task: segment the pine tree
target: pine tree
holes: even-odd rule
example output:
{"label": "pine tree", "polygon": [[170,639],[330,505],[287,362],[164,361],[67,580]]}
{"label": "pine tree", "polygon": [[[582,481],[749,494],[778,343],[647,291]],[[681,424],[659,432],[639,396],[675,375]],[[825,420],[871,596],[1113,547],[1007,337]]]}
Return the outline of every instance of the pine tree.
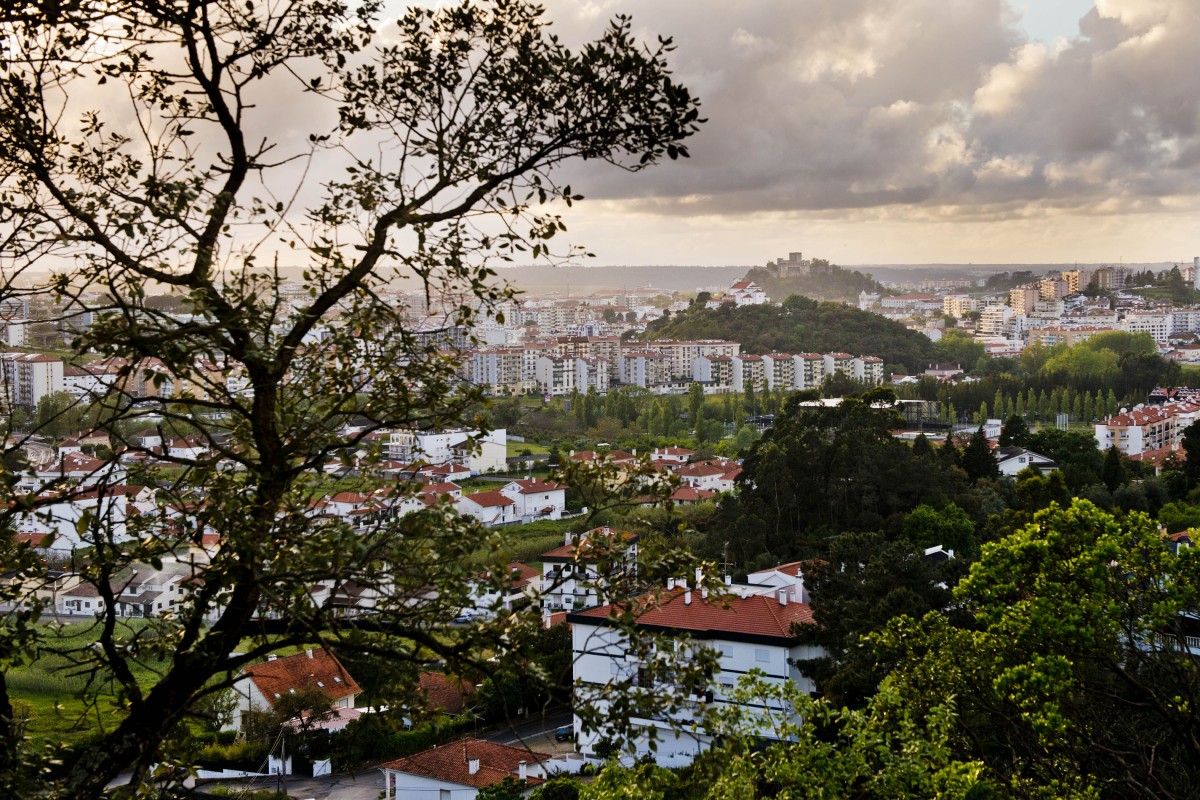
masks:
{"label": "pine tree", "polygon": [[976,482],[982,479],[997,479],[1000,474],[998,465],[992,454],[990,445],[981,425],[972,436],[967,446],[963,451],[961,457],[961,465],[966,472],[972,483]]}

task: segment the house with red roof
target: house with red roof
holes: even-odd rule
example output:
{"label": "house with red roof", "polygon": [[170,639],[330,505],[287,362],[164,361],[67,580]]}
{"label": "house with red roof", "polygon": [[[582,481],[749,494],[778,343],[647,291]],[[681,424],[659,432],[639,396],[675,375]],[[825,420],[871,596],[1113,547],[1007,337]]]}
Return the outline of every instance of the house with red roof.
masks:
{"label": "house with red roof", "polygon": [[637,574],[638,537],[634,534],[605,526],[596,528],[581,534],[566,533],[564,545],[541,554],[543,568],[541,586],[543,608],[550,611],[571,610],[593,606],[605,600],[609,583],[621,575]]}
{"label": "house with red roof", "polygon": [[506,574],[494,576],[489,572],[484,572],[471,581],[470,592],[472,607],[462,609],[467,616],[489,616],[502,609],[510,609],[523,598],[528,602],[534,602],[540,594],[542,582],[542,571],[523,563],[513,561],[506,566]]}
{"label": "house with red roof", "polygon": [[518,506],[513,500],[499,491],[486,491],[462,495],[456,498],[455,505],[460,514],[474,517],[488,527],[521,522],[520,517],[517,512]]}
{"label": "house with red roof", "polygon": [[551,756],[520,748],[472,738],[466,739],[438,746],[414,755],[381,764],[385,785],[384,800],[405,800],[409,798],[445,798],[449,800],[473,800],[481,790],[510,778],[523,782],[531,788],[544,782],[554,768]]}
{"label": "house with red roof", "polygon": [[[659,655],[641,657],[631,650],[616,621],[627,608],[623,605],[605,605],[567,614],[571,624],[576,708],[587,704],[604,714],[612,696],[643,692],[650,698],[664,698],[656,712],[630,720],[635,731],[627,754],[637,758],[649,756],[661,767],[687,766],[713,742],[700,723],[704,712],[732,708],[738,701],[731,694],[739,678],[752,670],[760,670],[766,683],[780,684],[790,680],[802,691],[815,692],[815,684],[797,668],[797,662],[822,656],[822,648],[799,644],[794,628],[813,623],[812,608],[802,600],[802,583],[786,581],[781,586],[735,587],[720,597],[671,581],[667,592],[631,601],[639,630],[680,640],[674,648],[660,644],[654,649]],[[695,647],[704,647],[718,662],[705,692],[684,699],[675,712],[666,699],[680,692],[671,680],[660,681],[654,676],[670,674],[672,659],[693,659]],[[760,730],[766,740],[772,737],[772,719],[799,722],[793,709],[775,703],[743,710],[762,719]],[[584,731],[579,718],[575,720],[581,754],[595,756],[597,744],[607,737],[606,730]]]}
{"label": "house with red roof", "polygon": [[232,728],[241,729],[244,715],[252,711],[270,710],[284,695],[295,694],[301,690],[311,688],[324,692],[328,697],[334,710],[354,708],[355,698],[361,691],[360,687],[335,656],[323,647],[284,657],[269,656],[267,661],[243,668],[240,676],[233,686],[238,702],[232,714]]}
{"label": "house with red roof", "polygon": [[500,488],[500,493],[512,500],[516,506],[515,512],[522,522],[526,523],[538,520],[559,520],[566,509],[566,486],[555,482],[533,477],[511,481]]}

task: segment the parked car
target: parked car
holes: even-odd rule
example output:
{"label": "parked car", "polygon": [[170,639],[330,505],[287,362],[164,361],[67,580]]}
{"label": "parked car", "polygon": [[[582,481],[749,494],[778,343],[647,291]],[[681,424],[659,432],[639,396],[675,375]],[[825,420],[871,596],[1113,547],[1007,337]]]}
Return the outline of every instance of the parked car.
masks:
{"label": "parked car", "polygon": [[570,742],[574,741],[574,734],[573,725],[567,725],[556,728],[554,735],[556,742]]}

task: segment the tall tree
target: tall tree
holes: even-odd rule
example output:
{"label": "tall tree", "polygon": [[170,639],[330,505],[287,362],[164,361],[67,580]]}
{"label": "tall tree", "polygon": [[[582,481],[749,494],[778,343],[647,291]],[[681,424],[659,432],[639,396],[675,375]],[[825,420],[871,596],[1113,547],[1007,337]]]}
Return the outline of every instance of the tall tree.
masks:
{"label": "tall tree", "polygon": [[[88,691],[114,685],[121,711],[111,727],[72,751],[44,753],[25,748],[0,681],[0,794],[94,797],[121,771],[142,785],[152,764],[173,765],[188,710],[207,694],[225,690],[239,669],[278,647],[314,645],[389,658],[414,671],[433,658],[466,668],[490,646],[507,659],[511,625],[537,625],[532,616],[460,629],[440,626],[466,604],[476,550],[484,549],[497,589],[506,583],[504,540],[437,507],[359,527],[308,513],[329,456],[380,430],[459,423],[480,397],[461,388],[447,346],[477,317],[513,295],[494,280],[493,259],[554,257],[549,240],[565,226],[552,208],[580,199],[553,170],[573,158],[608,161],[634,171],[687,153],[685,141],[699,123],[697,100],[670,76],[667,40],[644,46],[623,16],[577,52],[549,33],[540,7],[518,0],[413,7],[377,32],[382,3],[315,0],[274,3],[80,0],[68,3],[6,5],[0,12],[0,179],[3,183],[4,296],[27,292],[40,274],[65,315],[94,314],[77,345],[129,363],[101,425],[114,432],[155,419],[194,424],[209,450],[202,456],[166,455],[178,474],[165,499],[194,512],[172,527],[144,518],[125,542],[98,515],[85,533],[95,552],[82,577],[109,600],[92,645],[56,644],[36,619],[38,568],[19,586],[5,585],[0,668],[23,661],[33,650],[54,651],[76,672],[98,676]],[[135,630],[118,620],[110,588],[115,575],[189,547],[205,531],[218,531],[222,541],[185,604]],[[382,299],[394,278],[406,278],[447,307],[442,324],[418,333],[406,324],[404,308]],[[379,593],[375,615],[349,619],[310,593],[317,584]],[[179,295],[187,315],[169,314],[144,301],[148,290]],[[2,500],[5,519],[18,512],[11,482]],[[218,364],[238,379],[196,370],[198,362]],[[142,372],[146,357],[158,358],[151,381]],[[135,665],[156,664],[150,683]]]}
{"label": "tall tree", "polygon": [[980,758],[989,772],[1017,798],[1110,797],[1194,798],[1196,785],[1189,766],[1200,760],[1200,708],[1182,700],[1200,693],[1200,666],[1179,635],[1187,629],[1200,591],[1200,561],[1190,549],[1175,556],[1153,522],[1136,512],[1119,521],[1086,501],[1076,500],[1068,507],[1046,509],[1020,530],[983,548],[982,557],[954,590],[955,606],[966,615],[959,623],[939,614],[897,620],[876,640],[878,657],[897,666],[887,680],[912,712],[951,701],[959,734],[953,749],[957,758]]}
{"label": "tall tree", "polygon": [[998,442],[1000,446],[1026,446],[1030,435],[1030,430],[1022,417],[1014,415],[1005,420]]}
{"label": "tall tree", "polygon": [[983,479],[993,479],[998,478],[1000,474],[997,462],[991,451],[991,446],[981,425],[975,432],[962,452],[961,459],[961,465],[973,483]]}

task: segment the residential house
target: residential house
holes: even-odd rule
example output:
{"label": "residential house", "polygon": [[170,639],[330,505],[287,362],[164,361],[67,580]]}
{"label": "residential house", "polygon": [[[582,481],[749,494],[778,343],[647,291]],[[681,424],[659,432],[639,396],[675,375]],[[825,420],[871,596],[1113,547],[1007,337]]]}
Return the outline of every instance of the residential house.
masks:
{"label": "residential house", "polygon": [[[803,691],[813,692],[816,685],[795,666],[801,661],[821,656],[822,649],[798,643],[793,627],[813,622],[810,605],[800,602],[796,585],[756,595],[743,588],[722,597],[707,597],[707,591],[672,586],[656,603],[641,603],[635,622],[642,631],[687,639],[659,652],[665,661],[694,659],[694,648],[703,647],[719,659],[706,692],[684,699],[682,707],[672,712],[663,709],[629,720],[635,730],[629,755],[652,758],[661,767],[687,766],[714,741],[699,723],[701,711],[731,707],[738,701],[730,695],[739,678],[755,668],[764,674],[764,680],[775,685],[790,681]],[[612,621],[623,610],[609,604],[568,614],[567,619],[571,623],[576,707],[586,703],[605,713],[612,693],[644,692],[653,697],[676,695],[679,690],[671,681],[655,681],[655,673],[630,650],[628,639]],[[800,722],[793,710],[777,702],[745,710],[758,721],[762,737],[769,740],[774,729],[770,721]],[[579,751],[586,756],[597,756],[597,744],[606,737],[605,729],[580,734]]]}
{"label": "residential house", "polygon": [[443,800],[474,800],[480,790],[502,782],[507,778],[525,781],[529,788],[543,783],[549,775],[550,756],[525,749],[472,738],[441,745],[417,754],[381,764],[385,786],[383,797],[387,800],[405,800],[420,798]]}
{"label": "residential house", "polygon": [[768,303],[768,298],[764,290],[752,281],[742,280],[732,284],[726,296],[732,297],[736,306],[757,305]]}
{"label": "residential house", "polygon": [[326,693],[333,709],[353,709],[357,695],[361,692],[360,687],[335,656],[327,650],[320,648],[284,657],[269,656],[267,661],[243,668],[233,688],[237,696],[237,704],[233,712],[231,728],[241,729],[244,716],[252,711],[267,711],[274,707],[277,701],[287,694],[295,694],[298,690],[313,688]]}
{"label": "residential house", "polygon": [[519,562],[512,562],[507,565],[506,585],[503,590],[493,582],[490,574],[485,572],[472,582],[470,594],[473,604],[463,611],[471,614],[489,616],[501,609],[511,609],[513,604],[523,600],[533,601],[537,599],[541,591],[542,571]]}
{"label": "residential house", "polygon": [[621,575],[637,573],[638,538],[635,534],[606,527],[599,527],[578,535],[566,534],[564,545],[541,554],[543,567],[542,582],[542,608],[553,611],[578,609],[596,605],[607,599],[608,582]]}
{"label": "residential house", "polygon": [[555,520],[559,519],[566,509],[566,489],[564,485],[538,478],[530,477],[509,482],[500,488],[500,493],[512,500],[516,506],[515,513],[521,521],[526,523],[542,519]]}
{"label": "residential house", "polygon": [[996,459],[1001,472],[1005,476],[1014,476],[1026,468],[1032,468],[1044,473],[1058,469],[1057,463],[1047,457],[1021,447],[1013,446],[1000,446],[993,449],[993,455]]}
{"label": "residential house", "polygon": [[499,491],[486,491],[472,494],[462,495],[456,499],[456,507],[460,514],[474,517],[483,525],[491,527],[507,524],[519,523],[521,519],[517,512],[518,506],[513,500]]}

